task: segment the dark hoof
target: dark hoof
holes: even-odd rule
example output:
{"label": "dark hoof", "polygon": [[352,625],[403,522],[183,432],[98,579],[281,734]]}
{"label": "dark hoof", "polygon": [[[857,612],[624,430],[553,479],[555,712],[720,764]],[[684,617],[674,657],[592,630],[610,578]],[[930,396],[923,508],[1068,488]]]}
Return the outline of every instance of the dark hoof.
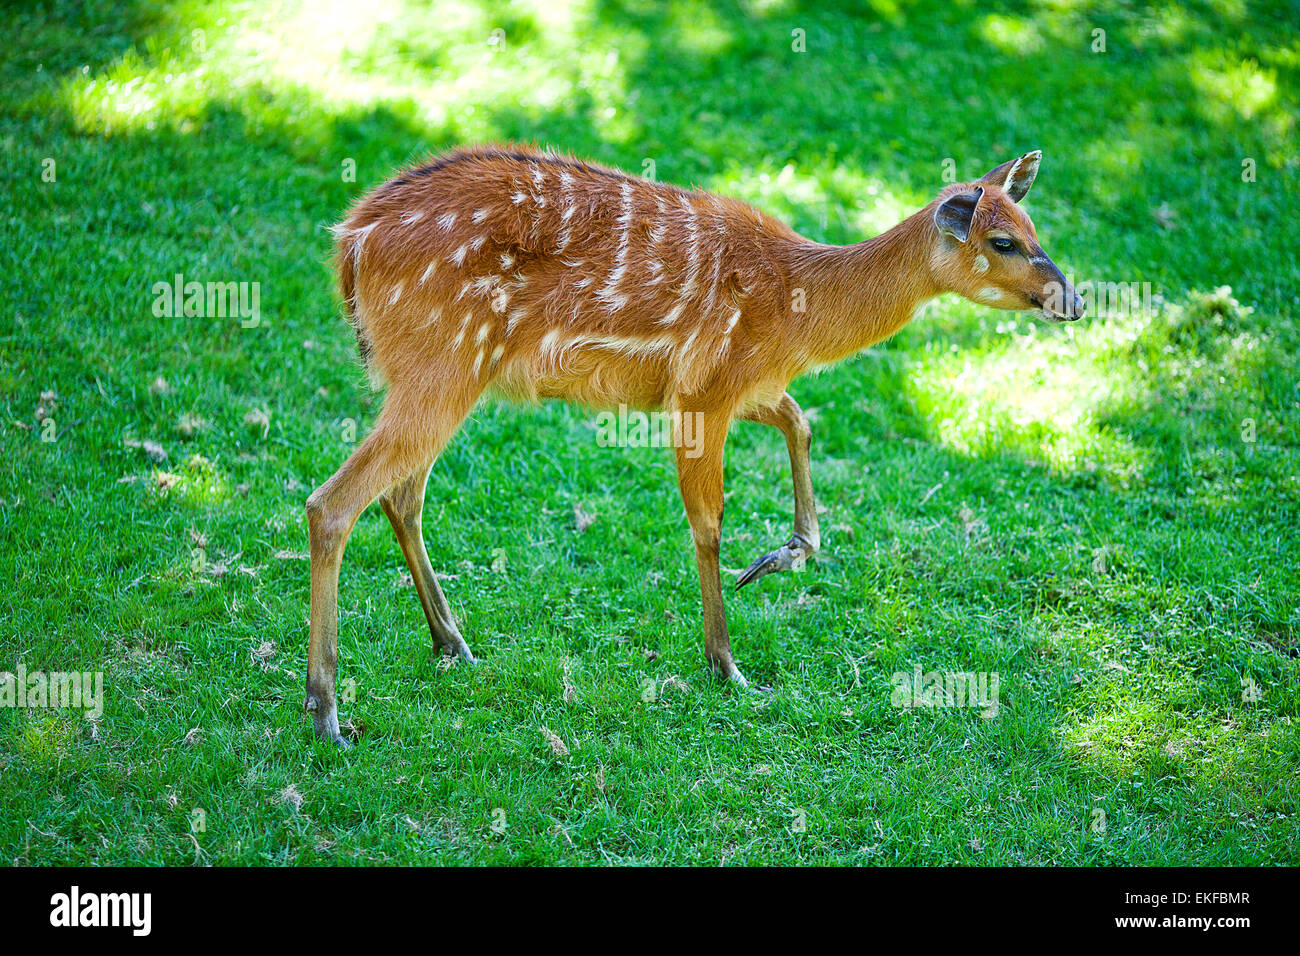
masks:
{"label": "dark hoof", "polygon": [[324,715],[319,714],[319,698],[309,697],[306,703],[307,710],[312,713],[315,736],[317,740],[330,742],[343,751],[349,749],[354,745],[347,739],[341,731],[336,711],[332,710]]}
{"label": "dark hoof", "polygon": [[770,573],[787,570],[801,566],[812,551],[797,533],[782,547],[766,554],[756,561],[739,576],[736,586],[737,590],[754,581]]}
{"label": "dark hoof", "polygon": [[332,729],[328,727],[318,726],[315,729],[315,737],[317,741],[333,743],[339,750],[349,750],[354,746],[353,742],[350,740],[336,727]]}
{"label": "dark hoof", "polygon": [[457,644],[446,644],[436,645],[434,651],[434,660],[439,662],[458,663],[473,665],[479,663],[465,643],[462,641]]}

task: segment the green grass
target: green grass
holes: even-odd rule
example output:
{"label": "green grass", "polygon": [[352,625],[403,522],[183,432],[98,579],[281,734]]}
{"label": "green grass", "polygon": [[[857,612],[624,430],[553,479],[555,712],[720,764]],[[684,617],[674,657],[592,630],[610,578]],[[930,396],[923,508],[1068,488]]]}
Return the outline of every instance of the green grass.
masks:
{"label": "green grass", "polygon": [[[1295,240],[1300,33],[1288,4],[1020,2],[994,14],[978,2],[460,4],[436,9],[378,0],[313,13],[291,4],[48,4],[8,14],[13,43],[0,52],[4,321],[0,331],[0,670],[103,671],[105,712],[0,708],[0,859],[21,864],[466,863],[1294,864],[1297,859],[1300,641],[1300,279]],[[1057,328],[945,298],[893,340],[791,388],[811,417],[825,552],[804,573],[778,575],[727,599],[737,661],[772,695],[737,694],[712,680],[703,662],[694,557],[667,450],[599,448],[591,411],[482,404],[432,472],[424,526],[430,552],[480,666],[439,666],[387,521],[374,507],[356,525],[341,575],[340,678],[355,681],[359,747],[346,755],[314,742],[303,710],[308,578],[303,500],[349,454],[348,422],[363,432],[377,414],[329,279],[327,224],[400,162],[459,142],[525,139],[750,200],[820,241],[855,242],[924,204],[944,183],[945,159],[965,179],[1033,147],[1046,156],[1028,205],[1048,254],[1077,279],[1151,283],[1155,313]],[[792,506],[784,444],[776,432],[738,423],[729,444],[723,567],[738,570],[789,535]],[[1001,714],[891,707],[891,674],[922,668],[1000,674]],[[260,283],[262,322],[153,316],[151,286],[174,277]],[[578,534],[574,505],[597,518]]]}

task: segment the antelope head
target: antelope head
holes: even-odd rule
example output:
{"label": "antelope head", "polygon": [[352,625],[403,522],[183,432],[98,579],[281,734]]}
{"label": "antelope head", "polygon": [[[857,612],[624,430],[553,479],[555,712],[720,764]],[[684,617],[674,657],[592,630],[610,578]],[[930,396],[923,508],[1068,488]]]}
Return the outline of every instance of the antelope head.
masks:
{"label": "antelope head", "polygon": [[1050,322],[1076,321],[1084,314],[1084,304],[1080,296],[1039,244],[1034,224],[1019,205],[1035,180],[1042,152],[1034,151],[998,166],[974,183],[955,184],[944,189],[932,206],[938,237],[931,251],[931,272],[942,287],[979,304],[1006,310],[1031,310]]}

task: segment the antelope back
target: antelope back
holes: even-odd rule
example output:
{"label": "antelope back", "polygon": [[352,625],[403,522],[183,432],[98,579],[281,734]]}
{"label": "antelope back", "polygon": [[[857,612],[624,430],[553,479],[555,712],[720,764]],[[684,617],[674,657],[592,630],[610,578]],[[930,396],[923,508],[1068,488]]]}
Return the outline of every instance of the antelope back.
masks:
{"label": "antelope back", "polygon": [[472,148],[453,152],[398,175],[363,198],[335,230],[339,280],[367,367],[394,388],[452,380],[481,390],[489,385],[518,398],[564,397],[599,406],[620,403],[656,407],[704,388],[717,374],[753,377],[736,366],[768,364],[764,349],[781,349],[780,336],[755,335],[755,325],[779,323],[789,299],[771,253],[774,243],[797,238],[788,228],[740,202],[660,184],[558,155],[521,148]]}

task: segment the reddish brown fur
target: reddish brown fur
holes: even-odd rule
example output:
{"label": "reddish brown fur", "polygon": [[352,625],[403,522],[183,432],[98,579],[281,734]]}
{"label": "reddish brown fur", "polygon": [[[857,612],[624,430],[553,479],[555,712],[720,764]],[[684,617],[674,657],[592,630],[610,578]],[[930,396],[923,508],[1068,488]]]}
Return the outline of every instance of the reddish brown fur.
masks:
{"label": "reddish brown fur", "polygon": [[[649,181],[566,157],[522,147],[477,147],[453,152],[401,174],[360,200],[336,231],[339,282],[368,367],[389,393],[376,428],[350,460],[307,503],[312,536],[312,640],[309,656],[308,703],[322,735],[339,739],[334,711],[335,595],[339,560],[352,522],[369,501],[380,494],[412,569],[436,644],[472,660],[428,565],[418,521],[428,467],[485,389],[518,399],[563,398],[602,408],[617,405],[703,413],[703,454],[697,459],[678,454],[680,485],[696,544],[704,603],[707,656],[721,674],[743,682],[731,659],[717,563],[722,507],[722,450],[729,423],[737,417],[771,424],[785,432],[795,473],[796,533],[786,547],[759,560],[741,583],[814,552],[819,544],[807,462],[808,424],[784,389],[803,370],[842,359],[899,330],[925,301],[947,290],[986,302],[995,287],[1010,308],[1030,308],[1060,274],[1030,261],[1040,250],[1032,224],[1002,187],[1023,194],[1037,169],[1036,153],[993,170],[983,181],[967,240],[959,241],[935,224],[943,203],[972,189],[968,183],[949,187],[929,206],[878,238],[844,248],[814,243],[741,202]],[[991,257],[980,244],[989,233],[1007,233],[1025,245],[1024,263]]]}
{"label": "reddish brown fur", "polygon": [[[725,360],[745,360],[730,350],[732,340],[759,341],[736,315],[779,316],[788,310],[788,295],[775,257],[781,244],[798,240],[788,228],[741,203],[660,184],[550,154],[473,149],[460,151],[398,177],[359,203],[339,230],[338,265],[353,316],[373,368],[395,389],[430,379],[430,362],[479,391],[492,385],[509,396],[528,399],[563,397],[598,406],[616,402],[662,408],[674,394],[698,392]],[[386,303],[400,282],[403,290],[394,308]],[[407,226],[401,218],[419,212],[420,218]],[[420,282],[431,261],[435,272]]]}

